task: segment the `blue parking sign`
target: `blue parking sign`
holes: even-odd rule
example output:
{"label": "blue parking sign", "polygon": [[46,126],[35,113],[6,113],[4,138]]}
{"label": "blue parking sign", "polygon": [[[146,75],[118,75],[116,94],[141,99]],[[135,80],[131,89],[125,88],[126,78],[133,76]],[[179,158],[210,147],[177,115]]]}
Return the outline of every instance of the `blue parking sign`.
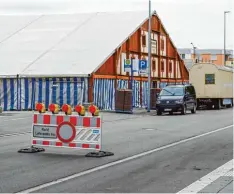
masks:
{"label": "blue parking sign", "polygon": [[139,60],[139,70],[146,70],[147,68],[147,60]]}

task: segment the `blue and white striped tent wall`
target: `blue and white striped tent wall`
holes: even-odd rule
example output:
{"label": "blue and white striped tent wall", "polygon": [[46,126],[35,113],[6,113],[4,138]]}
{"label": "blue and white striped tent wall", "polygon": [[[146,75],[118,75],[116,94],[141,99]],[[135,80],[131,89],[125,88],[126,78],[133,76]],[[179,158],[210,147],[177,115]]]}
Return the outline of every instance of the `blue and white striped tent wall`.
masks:
{"label": "blue and white striped tent wall", "polygon": [[[94,103],[102,110],[115,110],[115,80],[111,79],[95,79],[94,82],[94,91],[93,89]],[[140,92],[140,81],[133,80],[133,107],[141,107],[146,105],[146,96],[142,104],[140,102],[140,95],[145,96],[147,95],[145,93],[147,90],[147,82],[142,85],[142,95]],[[127,89],[128,87],[128,80],[117,80],[117,89]]]}
{"label": "blue and white striped tent wall", "polygon": [[114,110],[115,108],[115,80],[111,79],[96,79],[94,80],[93,97],[94,98],[93,100],[95,105],[101,110]]}
{"label": "blue and white striped tent wall", "polygon": [[128,80],[117,80],[117,86],[118,88],[116,89],[128,89]]}
{"label": "blue and white striped tent wall", "polygon": [[19,83],[16,78],[5,78],[1,79],[0,77],[0,106],[2,107],[4,111],[9,110],[18,110],[19,98]]}
{"label": "blue and white striped tent wall", "polygon": [[50,103],[57,103],[61,106],[66,103],[67,103],[73,106],[81,102],[88,102],[88,78],[27,78],[13,79],[3,78],[0,82],[0,102],[4,110],[26,110],[35,109],[35,102],[44,102],[47,109]]}
{"label": "blue and white striped tent wall", "polygon": [[147,101],[148,87],[148,83],[149,82],[146,81],[142,82],[142,107],[147,107]]}

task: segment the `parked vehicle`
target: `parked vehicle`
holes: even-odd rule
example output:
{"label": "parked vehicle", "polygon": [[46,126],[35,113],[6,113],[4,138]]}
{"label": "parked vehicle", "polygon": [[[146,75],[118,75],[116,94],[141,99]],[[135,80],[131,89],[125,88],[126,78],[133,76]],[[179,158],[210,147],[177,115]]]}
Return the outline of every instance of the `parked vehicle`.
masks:
{"label": "parked vehicle", "polygon": [[231,107],[233,106],[233,68],[224,66],[218,66],[214,64],[208,63],[197,63],[199,64],[194,64],[191,68],[189,72],[189,78],[190,83],[194,86],[197,93],[197,102],[198,108],[204,106],[202,107],[207,107],[209,109],[214,108],[219,110],[222,106]]}
{"label": "parked vehicle", "polygon": [[167,112],[168,112],[173,115],[173,112],[181,112],[184,116],[187,112],[187,110],[191,111],[192,114],[196,113],[197,102],[196,101],[196,92],[194,88],[191,84],[186,84],[184,85],[169,85],[163,88],[159,95],[157,99],[156,105],[157,115],[162,115],[162,113]]}

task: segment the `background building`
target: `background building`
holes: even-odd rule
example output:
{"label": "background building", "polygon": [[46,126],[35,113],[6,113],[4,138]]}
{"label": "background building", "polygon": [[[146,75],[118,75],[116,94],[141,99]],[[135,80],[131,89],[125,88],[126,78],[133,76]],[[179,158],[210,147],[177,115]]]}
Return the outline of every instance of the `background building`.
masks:
{"label": "background building", "polygon": [[[178,49],[178,51],[181,57],[184,61],[187,68],[189,69],[195,60],[196,59],[200,62],[209,62],[213,63],[217,65],[224,65],[224,50],[220,49],[195,49],[195,55],[193,49],[184,48],[186,49]],[[226,52],[226,65],[234,66],[233,65],[233,50],[227,49]]]}
{"label": "background building", "polygon": [[[142,107],[147,106],[147,75],[140,75],[137,71],[133,73],[133,79],[130,73],[126,71],[125,67],[126,59],[131,59],[134,65],[138,66],[138,59],[147,59],[148,53],[148,11],[143,12],[119,12],[64,14],[40,15],[24,15],[16,16],[0,15],[0,25],[5,27],[1,30],[0,37],[0,102],[5,110],[29,110],[34,108],[36,102],[44,102],[47,108],[51,102],[61,105],[67,103],[73,106],[82,102],[94,102],[100,109],[111,110],[115,110],[115,94],[117,89],[129,88],[133,88],[133,107]],[[167,82],[187,82],[189,77],[188,72],[181,58],[157,14],[153,12],[151,37],[152,45],[152,59],[151,74],[152,80],[151,87],[164,87]]]}

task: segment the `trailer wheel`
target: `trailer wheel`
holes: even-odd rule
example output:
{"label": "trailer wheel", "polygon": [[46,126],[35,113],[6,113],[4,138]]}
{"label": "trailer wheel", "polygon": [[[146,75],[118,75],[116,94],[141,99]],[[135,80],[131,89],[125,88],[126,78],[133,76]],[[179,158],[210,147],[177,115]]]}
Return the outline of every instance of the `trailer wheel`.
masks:
{"label": "trailer wheel", "polygon": [[215,109],[220,110],[221,108],[221,103],[220,99],[218,99],[215,104]]}
{"label": "trailer wheel", "polygon": [[214,109],[213,108],[213,105],[207,105],[207,109],[210,110]]}

